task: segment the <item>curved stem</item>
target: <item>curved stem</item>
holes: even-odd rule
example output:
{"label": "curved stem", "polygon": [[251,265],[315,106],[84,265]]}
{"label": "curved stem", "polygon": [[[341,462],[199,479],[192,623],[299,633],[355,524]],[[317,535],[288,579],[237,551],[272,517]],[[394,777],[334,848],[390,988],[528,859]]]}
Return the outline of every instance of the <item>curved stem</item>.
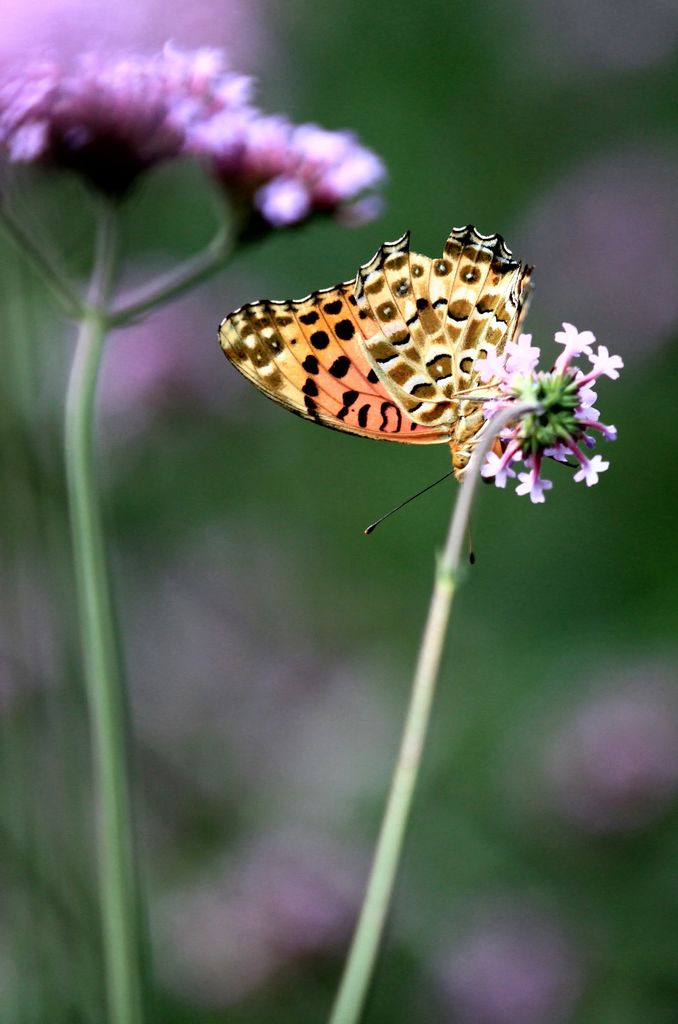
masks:
{"label": "curved stem", "polygon": [[91,724],[98,820],[97,847],[109,1024],[138,1024],[141,1020],[141,997],[137,889],[132,848],[130,802],[126,765],[126,723],[121,671],[106,564],[101,517],[96,490],[93,433],[94,403],[97,380],[108,323],[106,309],[112,286],[116,248],[116,211],[107,207],[99,227],[96,258],[85,311],[79,331],[67,392],[65,422],[65,455],[70,516],[86,688]]}
{"label": "curved stem", "polygon": [[428,728],[454,593],[459,582],[463,548],[471,509],[484,459],[498,433],[511,421],[535,410],[535,405],[524,403],[499,414],[490,421],[473,453],[454,507],[444,550],[438,562],[433,592],[420,649],[399,751],[362,906],[342,978],[330,1019],[330,1024],[356,1024],[360,1020],[371,981],[397,874],[406,829]]}
{"label": "curved stem", "polygon": [[79,295],[68,283],[42,250],[12,216],[6,206],[0,204],[0,221],[8,238],[26,258],[49,289],[53,297],[65,314],[74,319],[80,318],[83,314],[83,303]]}
{"label": "curved stem", "polygon": [[123,326],[159,305],[172,301],[192,288],[208,279],[222,269],[231,253],[232,247],[228,230],[224,226],[217,233],[213,240],[203,251],[192,257],[170,272],[155,279],[138,291],[128,302],[113,309],[109,317],[109,325],[114,326]]}

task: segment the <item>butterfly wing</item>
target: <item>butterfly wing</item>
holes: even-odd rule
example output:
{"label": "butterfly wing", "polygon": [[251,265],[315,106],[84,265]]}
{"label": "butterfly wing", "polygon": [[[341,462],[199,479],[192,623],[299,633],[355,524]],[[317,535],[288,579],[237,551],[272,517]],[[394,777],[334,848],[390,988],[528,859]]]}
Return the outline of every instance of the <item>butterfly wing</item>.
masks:
{"label": "butterfly wing", "polygon": [[499,234],[484,236],[471,226],[451,230],[442,257],[434,260],[409,252],[409,235],[381,247],[372,260],[358,271],[355,292],[359,308],[370,312],[381,329],[365,340],[366,353],[378,378],[413,420],[425,427],[447,427],[454,469],[461,476],[486,422],[481,401],[458,398],[461,394],[490,395],[492,382],[481,385],[474,362],[487,354],[487,345],[492,343],[500,354],[518,329],[525,310],[531,269],[515,259]]}
{"label": "butterfly wing", "polygon": [[487,351],[483,346],[491,342],[500,354],[518,326],[531,270],[515,260],[500,235],[481,235],[474,227],[453,228],[441,258],[435,260],[409,251],[409,235],[385,245],[358,272],[355,289],[359,309],[369,312],[380,327],[365,340],[366,352],[378,378],[415,421],[424,425],[455,425],[459,414],[459,403],[450,400],[479,383],[473,363]]}
{"label": "butterfly wing", "polygon": [[238,370],[266,395],[296,414],[326,426],[362,436],[405,443],[437,443],[448,441],[449,431],[443,427],[428,427],[414,421],[374,371],[365,354],[365,345],[368,338],[380,330],[370,311],[358,309],[352,281],[334,287],[319,291],[303,299],[283,302],[262,301],[246,304],[225,318],[220,325],[220,342],[225,354]]}
{"label": "butterfly wing", "polygon": [[408,443],[451,443],[455,469],[462,470],[485,422],[481,403],[473,396],[491,393],[492,383],[481,385],[474,365],[492,343],[500,354],[518,329],[524,315],[531,268],[517,262],[499,234],[483,235],[471,226],[451,230],[442,257],[434,260],[409,251],[409,233],[380,247],[374,257],[359,270],[355,283],[347,282],[291,302],[263,301],[247,304],[225,318],[220,327],[221,346],[234,365],[266,395],[301,416],[327,426],[363,436]]}

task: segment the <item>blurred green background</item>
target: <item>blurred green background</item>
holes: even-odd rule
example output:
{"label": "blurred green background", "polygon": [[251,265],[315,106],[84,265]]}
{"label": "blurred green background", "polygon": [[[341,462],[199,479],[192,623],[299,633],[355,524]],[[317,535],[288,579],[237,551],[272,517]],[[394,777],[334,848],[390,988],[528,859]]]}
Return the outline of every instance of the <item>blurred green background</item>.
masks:
{"label": "blurred green background", "polygon": [[[236,68],[258,76],[262,107],[331,128],[351,128],[386,161],[390,178],[383,217],[352,231],[327,220],[278,234],[237,257],[228,275],[109,340],[99,411],[100,468],[133,720],[133,771],[140,857],[150,910],[149,953],[155,992],[148,1020],[167,1024],[322,1021],[330,1005],[380,815],[454,485],[441,485],[365,539],[363,526],[447,469],[448,450],[379,445],[316,428],[267,402],[228,366],[215,340],[218,320],[245,300],[299,296],[350,277],[381,243],[411,229],[414,250],[436,256],[453,224],[503,233],[515,254],[537,268],[528,328],[549,358],[554,330],[570,320],[626,359],[622,379],[600,385],[603,418],[620,429],[608,472],[594,490],[571,484],[567,470],[553,467],[554,488],[543,507],[498,490],[484,489],[472,520],[477,561],[457,602],[425,767],[386,945],[366,1020],[371,1024],[665,1024],[678,1021],[678,682],[675,665],[678,602],[673,407],[678,359],[676,57],[678,14],[673,4],[527,0],[473,4],[197,2],[188,10],[143,1],[134,7],[45,3],[37,40],[74,52],[82,46],[221,45]],[[2,751],[0,1019],[11,1024],[86,1024],[104,1019],[92,834],[88,732],[80,673],[60,456],[61,404],[73,333],[14,252],[2,242],[2,550],[0,664]],[[126,284],[204,244],[214,229],[214,201],[198,169],[184,166],[155,173],[125,209]],[[92,224],[79,186],[23,173],[17,179],[18,209],[33,231],[82,279],[87,273]],[[5,1],[3,58],[28,44],[26,14]]]}

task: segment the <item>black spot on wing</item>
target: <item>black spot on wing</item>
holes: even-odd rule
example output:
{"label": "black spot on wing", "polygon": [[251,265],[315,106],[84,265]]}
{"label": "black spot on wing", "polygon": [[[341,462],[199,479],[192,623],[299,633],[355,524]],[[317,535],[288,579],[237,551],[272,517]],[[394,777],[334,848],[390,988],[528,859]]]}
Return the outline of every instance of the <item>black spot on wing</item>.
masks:
{"label": "black spot on wing", "polygon": [[305,371],[314,375],[319,373],[319,364],[317,359],[313,354],[308,354],[301,365]]}
{"label": "black spot on wing", "polygon": [[355,328],[351,320],[347,319],[340,320],[334,326],[334,331],[339,340],[348,341],[352,339],[355,333]]}
{"label": "black spot on wing", "polygon": [[319,351],[328,347],[330,339],[326,331],[322,330],[317,330],[310,335],[310,344]]}
{"label": "black spot on wing", "polygon": [[351,365],[349,358],[343,354],[342,356],[337,357],[329,368],[329,373],[336,378],[339,379],[343,378],[347,373]]}

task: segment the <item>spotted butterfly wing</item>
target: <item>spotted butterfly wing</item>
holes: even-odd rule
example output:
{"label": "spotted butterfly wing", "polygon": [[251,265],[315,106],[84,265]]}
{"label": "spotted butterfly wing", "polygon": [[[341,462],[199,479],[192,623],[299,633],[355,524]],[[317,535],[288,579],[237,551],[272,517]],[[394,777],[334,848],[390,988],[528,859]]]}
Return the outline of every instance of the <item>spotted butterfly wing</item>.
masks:
{"label": "spotted butterfly wing", "polygon": [[351,433],[383,440],[430,443],[447,441],[445,429],[423,427],[406,415],[374,372],[364,348],[366,338],[378,328],[370,313],[358,311],[353,293],[354,283],[348,282],[318,292],[303,299],[288,301],[260,301],[247,304],[225,318],[220,327],[220,342],[227,357],[259,390],[296,414],[324,425]]}
{"label": "spotted butterfly wing", "polygon": [[409,233],[380,247],[373,259],[359,269],[355,282],[347,282],[296,301],[261,301],[247,304],[225,318],[220,327],[220,341],[226,355],[257,388],[293,412],[327,426],[363,436],[408,443],[450,443],[456,473],[460,476],[484,422],[481,403],[463,395],[487,393],[488,385],[480,385],[473,363],[487,353],[484,344],[492,343],[500,353],[517,330],[523,313],[531,269],[517,262],[499,235],[484,236],[469,226],[452,230],[441,258],[435,260],[409,252]]}

